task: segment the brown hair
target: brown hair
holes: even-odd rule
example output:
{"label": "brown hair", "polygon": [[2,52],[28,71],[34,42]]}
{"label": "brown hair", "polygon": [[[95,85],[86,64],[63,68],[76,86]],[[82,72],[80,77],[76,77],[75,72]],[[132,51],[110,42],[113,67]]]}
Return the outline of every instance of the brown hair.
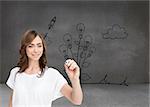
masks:
{"label": "brown hair", "polygon": [[28,64],[28,57],[26,53],[26,47],[33,41],[36,36],[39,36],[41,38],[43,46],[43,53],[39,60],[39,63],[41,71],[42,71],[40,75],[42,75],[44,72],[44,68],[45,68],[47,64],[46,53],[46,44],[42,34],[38,33],[34,30],[27,30],[24,34],[22,39],[21,42],[21,46],[19,51],[20,55],[20,56],[17,66],[21,68],[19,69],[21,70],[17,71],[21,73],[25,71],[25,69],[27,69],[29,65]]}

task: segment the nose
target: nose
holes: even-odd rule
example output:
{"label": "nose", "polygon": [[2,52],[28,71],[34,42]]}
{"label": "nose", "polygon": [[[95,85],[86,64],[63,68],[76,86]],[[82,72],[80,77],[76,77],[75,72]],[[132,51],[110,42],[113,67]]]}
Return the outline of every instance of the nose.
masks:
{"label": "nose", "polygon": [[35,45],[34,50],[34,52],[38,52],[38,49]]}

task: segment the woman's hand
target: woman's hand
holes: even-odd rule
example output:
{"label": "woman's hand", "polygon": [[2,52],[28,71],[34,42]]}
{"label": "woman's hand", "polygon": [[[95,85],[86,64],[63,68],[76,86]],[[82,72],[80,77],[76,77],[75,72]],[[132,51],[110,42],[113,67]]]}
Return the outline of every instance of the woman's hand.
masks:
{"label": "woman's hand", "polygon": [[79,76],[80,76],[80,69],[76,62],[74,60],[70,59],[66,60],[66,61],[64,65],[65,69],[65,70],[71,82],[72,86],[72,87],[69,85],[68,84],[64,86],[61,90],[62,94],[67,98],[74,104],[77,105],[81,105],[83,97],[83,93],[81,88]]}
{"label": "woman's hand", "polygon": [[67,59],[64,65],[65,69],[66,72],[68,76],[71,81],[76,80],[78,80],[80,75],[80,69],[76,62],[75,61],[71,59]]}

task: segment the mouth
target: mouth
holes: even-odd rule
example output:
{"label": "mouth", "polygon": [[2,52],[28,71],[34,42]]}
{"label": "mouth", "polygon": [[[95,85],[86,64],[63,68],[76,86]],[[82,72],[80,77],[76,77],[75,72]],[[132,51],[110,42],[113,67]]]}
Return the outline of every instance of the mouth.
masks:
{"label": "mouth", "polygon": [[32,54],[33,57],[39,57],[40,54]]}

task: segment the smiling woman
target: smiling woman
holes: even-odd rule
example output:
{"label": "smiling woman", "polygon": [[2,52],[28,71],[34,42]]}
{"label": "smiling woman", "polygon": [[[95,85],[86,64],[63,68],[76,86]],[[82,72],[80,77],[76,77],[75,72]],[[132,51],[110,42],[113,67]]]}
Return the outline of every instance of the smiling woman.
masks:
{"label": "smiling woman", "polygon": [[[34,30],[29,30],[25,32],[22,39],[21,43],[20,52],[20,58],[18,64],[18,65],[20,68],[19,72],[24,72],[28,67],[32,61],[38,61],[39,59],[39,61],[40,65],[39,63],[40,68],[42,71],[43,74],[43,67],[44,69],[47,63],[46,54],[46,44],[43,38],[43,35],[39,34]],[[29,65],[28,63],[29,61]]]}
{"label": "smiling woman", "polygon": [[42,55],[43,51],[43,47],[42,42],[39,36],[37,36],[31,43],[31,44],[27,46],[26,53],[27,51],[27,55],[29,58],[29,60],[38,60]]}
{"label": "smiling woman", "polygon": [[70,101],[74,104],[79,105],[82,103],[83,95],[82,90],[80,84],[79,75],[80,77],[80,69],[76,62],[72,59],[68,59],[64,65],[67,74],[72,84],[72,87],[69,86],[65,78],[59,73],[59,71],[53,68],[49,68],[47,65],[46,52],[46,47],[45,42],[42,35],[33,30],[29,30],[27,31],[26,31],[21,42],[20,53],[20,58],[17,67],[13,68],[10,73],[10,75],[8,79],[6,84],[13,90],[13,92],[10,98],[9,107],[51,107],[52,101],[53,101],[63,96],[64,96]]}

